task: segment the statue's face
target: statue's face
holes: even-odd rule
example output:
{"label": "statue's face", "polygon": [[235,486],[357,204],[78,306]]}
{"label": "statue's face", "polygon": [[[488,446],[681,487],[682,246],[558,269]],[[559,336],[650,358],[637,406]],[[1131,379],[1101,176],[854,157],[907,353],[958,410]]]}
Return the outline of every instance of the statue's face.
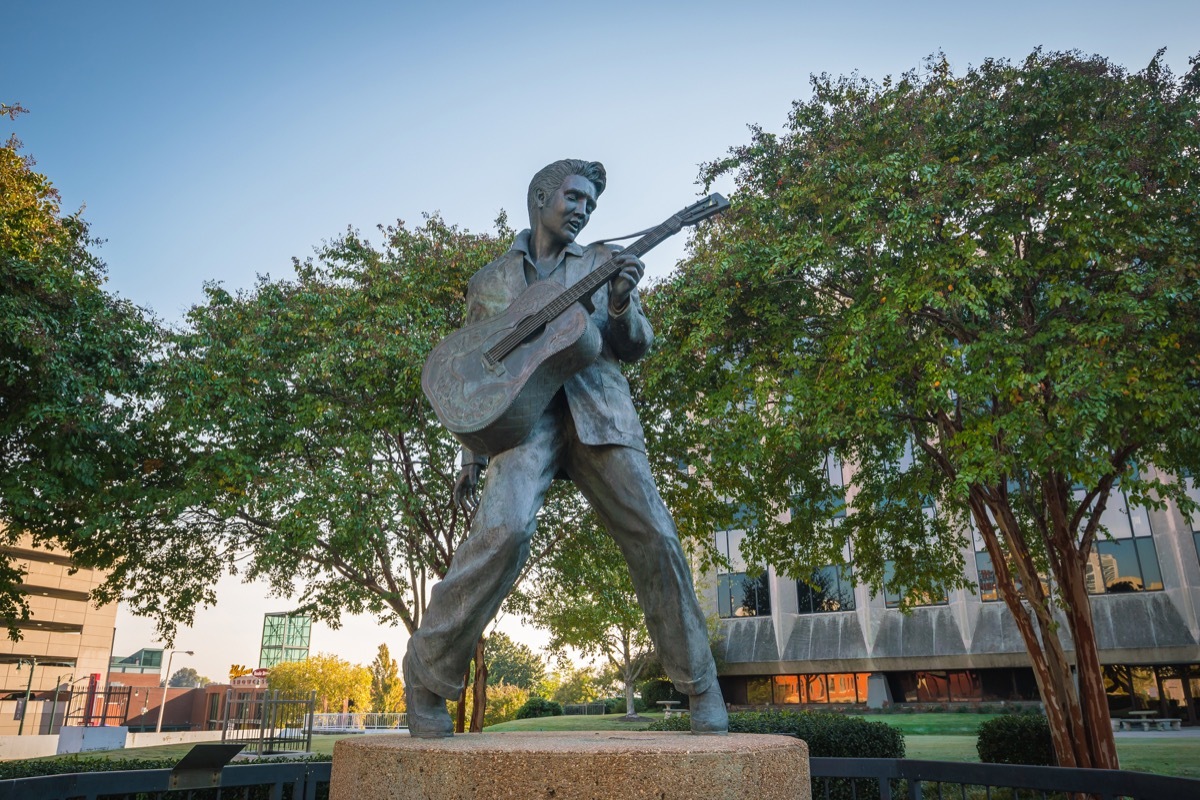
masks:
{"label": "statue's face", "polygon": [[538,211],[538,224],[547,232],[564,243],[572,242],[585,226],[596,206],[596,191],[591,181],[580,175],[570,175],[565,179],[557,190],[546,200]]}

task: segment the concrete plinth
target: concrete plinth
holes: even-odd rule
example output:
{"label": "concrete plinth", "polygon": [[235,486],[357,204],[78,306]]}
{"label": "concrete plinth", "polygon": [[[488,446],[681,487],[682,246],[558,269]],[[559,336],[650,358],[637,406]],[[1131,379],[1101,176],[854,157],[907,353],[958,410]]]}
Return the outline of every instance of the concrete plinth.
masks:
{"label": "concrete plinth", "polygon": [[359,737],[337,741],[334,752],[329,800],[600,800],[645,798],[651,800],[809,800],[810,784],[807,744],[792,737],[765,735],[696,736],[687,733],[651,732],[544,732],[460,735],[446,739],[415,739],[404,735]]}

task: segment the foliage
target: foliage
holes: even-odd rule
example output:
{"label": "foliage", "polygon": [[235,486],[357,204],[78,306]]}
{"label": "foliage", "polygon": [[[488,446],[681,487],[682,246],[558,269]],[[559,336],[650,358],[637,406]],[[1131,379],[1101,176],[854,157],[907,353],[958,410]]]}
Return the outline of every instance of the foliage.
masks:
{"label": "foliage", "polygon": [[680,703],[679,708],[688,708],[690,697],[677,691],[674,686],[669,680],[659,679],[652,679],[642,683],[640,687],[641,699],[648,710],[659,710],[658,701],[676,701]]}
{"label": "foliage", "polygon": [[[527,705],[530,698],[528,691],[523,688],[502,683],[493,685],[489,683],[487,695],[487,702],[481,727],[498,724],[518,718],[518,713]],[[465,695],[467,705],[466,716],[471,717],[474,705],[474,697],[470,692]],[[451,701],[449,705],[452,718],[457,714],[457,701]]]}
{"label": "foliage", "polygon": [[[118,523],[123,509],[141,496],[144,464],[139,431],[159,330],[144,311],[104,290],[106,266],[92,251],[98,246],[81,214],[62,214],[59,194],[45,175],[35,172],[33,158],[20,154],[21,144],[14,136],[0,148],[0,466],[0,546],[11,546],[27,533],[36,546],[58,546],[70,552],[80,567],[107,567],[125,554],[124,534]],[[28,609],[20,589],[22,569],[0,558],[0,617],[8,621],[10,638],[20,638],[15,622],[28,618]],[[0,115],[15,117],[23,108],[3,104]]]}
{"label": "foliage", "polygon": [[[634,714],[634,686],[646,665],[653,659],[653,647],[624,557],[614,541],[601,527],[593,512],[589,511],[577,527],[568,546],[555,549],[536,565],[520,596],[512,602],[532,624],[550,632],[549,651],[562,655],[570,647],[585,656],[601,655],[619,677],[627,699],[627,713]],[[555,698],[565,703],[577,700],[564,700],[556,693]],[[596,699],[594,694],[584,700]]]}
{"label": "foliage", "polygon": [[[808,743],[810,757],[881,758],[905,758],[904,737],[900,731],[885,723],[868,721],[858,718],[832,714],[783,710],[734,712],[730,714],[730,733],[784,734],[797,736]],[[689,722],[686,716],[680,715],[651,723],[648,730],[689,730]]]}
{"label": "foliage", "polygon": [[405,711],[404,688],[399,673],[399,666],[397,660],[391,657],[387,644],[380,644],[375,658],[369,668],[371,676],[370,697],[370,711],[377,713],[393,713]]}
{"label": "foliage", "polygon": [[316,691],[317,707],[319,712],[340,712],[346,710],[366,711],[371,706],[371,671],[360,665],[356,665],[330,654],[318,653],[302,661],[282,662],[271,668],[267,678],[268,688],[295,697],[307,697],[310,692]]}
{"label": "foliage", "polygon": [[513,641],[507,634],[497,631],[488,636],[485,645],[485,652],[487,668],[487,682],[490,687],[503,683],[511,686],[520,687],[528,692],[541,691],[546,679],[546,667],[540,655],[527,645]]}
{"label": "foliage", "polygon": [[[25,759],[0,762],[0,780],[8,780],[49,775],[95,772],[171,769],[177,765],[177,758],[117,758],[111,759],[99,756],[70,755],[53,758]],[[267,757],[255,759],[255,764],[272,763],[327,762],[333,758],[328,754],[313,754],[301,758],[285,757]]]}
{"label": "foliage", "polygon": [[[1178,80],[1157,59],[1134,75],[1098,57],[1038,51],[1019,64],[989,60],[957,77],[942,58],[896,80],[815,77],[811,100],[797,102],[782,136],[755,129],[752,142],[705,169],[705,180],[732,173],[737,182],[732,211],[701,232],[677,275],[648,298],[662,340],[640,375],[659,454],[689,453],[688,472],[662,458],[659,482],[683,532],[704,542],[739,511],[754,518],[744,555],[798,579],[853,552],[854,579],[880,592],[886,583],[910,605],[965,584],[962,557],[970,522],[993,561],[998,587],[1027,645],[1063,765],[1117,767],[1085,585],[1087,563],[1115,488],[1135,503],[1193,508],[1177,475],[1200,470],[1200,392],[1199,237],[1200,65]],[[829,455],[853,468],[854,503],[844,518],[845,497],[826,477]],[[1080,688],[1076,691],[1061,637],[1068,633],[1078,651]]]}
{"label": "foliage", "polygon": [[979,725],[977,749],[981,761],[987,763],[1020,764],[1053,766],[1056,762],[1048,722],[1043,715],[1034,712],[997,717]]}
{"label": "foliage", "polygon": [[515,719],[529,719],[563,715],[563,709],[560,703],[540,697],[535,696],[528,699],[516,713]]}
{"label": "foliage", "polygon": [[203,687],[213,682],[208,678],[200,675],[196,669],[191,667],[184,667],[177,670],[171,677],[168,683],[169,687]]}
{"label": "foliage", "polygon": [[559,675],[560,679],[551,699],[558,703],[563,705],[592,702],[601,696],[597,670],[589,666],[568,669]]}

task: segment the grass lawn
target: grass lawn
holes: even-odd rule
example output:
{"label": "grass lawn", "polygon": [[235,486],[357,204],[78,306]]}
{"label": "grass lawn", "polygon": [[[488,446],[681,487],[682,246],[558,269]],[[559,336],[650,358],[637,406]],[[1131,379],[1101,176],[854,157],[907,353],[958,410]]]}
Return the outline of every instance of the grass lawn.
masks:
{"label": "grass lawn", "polygon": [[[884,722],[900,729],[905,735],[907,756],[911,759],[978,762],[975,734],[978,725],[993,715],[940,714],[921,714],[862,715],[864,719]],[[1173,739],[1159,738],[1140,740],[1124,737],[1117,740],[1118,753],[1124,769],[1195,778],[1200,779],[1200,737]],[[514,721],[489,727],[486,732],[545,731],[617,731],[644,730],[651,720],[661,718],[661,712],[648,712],[642,722],[622,722],[622,715],[584,716],[564,716]],[[192,744],[174,744],[163,746],[91,753],[86,756],[112,759],[127,758],[180,758],[191,749]],[[313,739],[313,752],[331,755],[335,742],[347,735],[315,735]]]}

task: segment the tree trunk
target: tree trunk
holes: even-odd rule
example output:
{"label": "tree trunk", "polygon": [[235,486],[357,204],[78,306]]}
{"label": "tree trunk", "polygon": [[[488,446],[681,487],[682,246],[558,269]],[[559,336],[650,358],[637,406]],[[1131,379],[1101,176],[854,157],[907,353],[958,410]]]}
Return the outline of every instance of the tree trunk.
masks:
{"label": "tree trunk", "polygon": [[477,643],[474,657],[475,673],[473,688],[473,701],[470,728],[471,733],[482,733],[487,700],[486,692],[487,688],[487,669],[485,659],[485,644],[486,638],[481,636]]}
{"label": "tree trunk", "polygon": [[468,682],[470,676],[468,672],[464,677],[464,684],[457,701],[455,728],[455,732],[460,734],[466,732],[466,704],[468,688],[470,684]]}
{"label": "tree trunk", "polygon": [[1066,611],[1075,646],[1076,668],[1079,681],[1079,698],[1081,714],[1081,727],[1076,732],[1076,746],[1086,760],[1078,766],[1102,769],[1119,769],[1119,765],[1095,634],[1095,630],[1083,570],[1075,559],[1068,559],[1069,586],[1064,586],[1063,591],[1068,599]]}
{"label": "tree trunk", "polygon": [[[1026,648],[1045,710],[1058,765],[1068,767],[1118,769],[1112,732],[1083,574],[1074,548],[1058,536],[1046,545],[1059,547],[1054,577],[1066,601],[1068,622],[1076,647],[1076,657],[1081,684],[1077,693],[1069,661],[1054,618],[1052,599],[1042,588],[1041,579],[1011,508],[999,503],[987,503],[979,494],[972,497],[972,513],[992,560],[998,589],[1016,622]],[[1008,560],[1000,546],[998,532],[985,511],[990,507],[1008,546]],[[1010,560],[1019,573],[1016,577],[1010,569]]]}

